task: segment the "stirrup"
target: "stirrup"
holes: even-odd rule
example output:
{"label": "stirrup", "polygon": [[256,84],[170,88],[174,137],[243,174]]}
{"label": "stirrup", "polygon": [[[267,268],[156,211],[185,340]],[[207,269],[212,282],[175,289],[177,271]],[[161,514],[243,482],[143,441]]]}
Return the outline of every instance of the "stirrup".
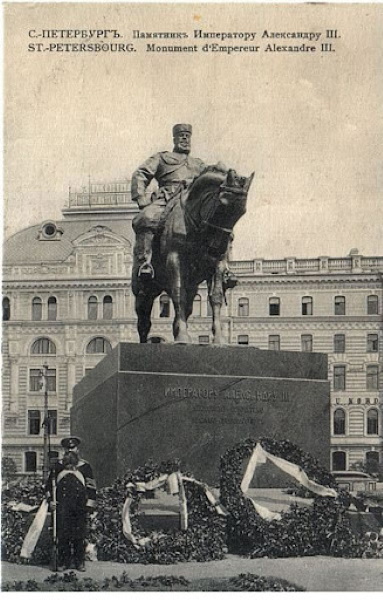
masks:
{"label": "stirrup", "polygon": [[146,281],[150,280],[154,278],[154,270],[150,263],[145,263],[140,267],[138,272],[138,276],[141,281]]}

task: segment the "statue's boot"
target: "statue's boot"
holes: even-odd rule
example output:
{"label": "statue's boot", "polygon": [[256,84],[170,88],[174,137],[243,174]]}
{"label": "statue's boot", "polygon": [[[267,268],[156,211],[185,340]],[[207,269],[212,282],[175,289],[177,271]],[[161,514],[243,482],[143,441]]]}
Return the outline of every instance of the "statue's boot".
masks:
{"label": "statue's boot", "polygon": [[238,279],[233,272],[232,272],[226,267],[223,274],[223,287],[224,293],[227,289],[231,289],[235,287],[238,283]]}
{"label": "statue's boot", "polygon": [[153,267],[151,263],[152,259],[152,244],[154,236],[154,232],[147,230],[137,233],[136,238],[136,248],[138,261],[140,265],[138,273],[138,276],[141,281],[145,282],[154,278],[154,271]]}

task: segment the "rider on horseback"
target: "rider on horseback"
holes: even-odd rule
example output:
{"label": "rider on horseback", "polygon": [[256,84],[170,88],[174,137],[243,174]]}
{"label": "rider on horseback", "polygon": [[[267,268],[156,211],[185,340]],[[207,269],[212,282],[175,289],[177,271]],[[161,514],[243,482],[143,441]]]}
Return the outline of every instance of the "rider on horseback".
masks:
{"label": "rider on horseback", "polygon": [[[152,243],[155,234],[158,230],[165,208],[169,201],[183,197],[195,179],[209,168],[199,159],[190,156],[192,128],[190,124],[178,124],[173,127],[173,137],[174,145],[173,152],[159,152],[148,159],[133,173],[131,186],[132,200],[136,201],[140,209],[140,213],[133,219],[133,227],[136,234],[135,256],[140,266],[139,273],[139,279],[144,282],[154,278],[154,270],[152,266]],[[237,283],[237,279],[227,268],[224,277],[224,285],[225,289],[234,287]],[[154,178],[158,184],[158,192],[149,198],[146,189]]]}

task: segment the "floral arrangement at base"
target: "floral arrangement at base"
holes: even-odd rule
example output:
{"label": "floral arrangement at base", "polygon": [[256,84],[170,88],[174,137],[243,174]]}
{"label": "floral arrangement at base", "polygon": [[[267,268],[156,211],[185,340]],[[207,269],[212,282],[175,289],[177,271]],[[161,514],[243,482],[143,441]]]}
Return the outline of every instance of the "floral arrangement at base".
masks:
{"label": "floral arrangement at base", "polygon": [[244,495],[241,489],[243,463],[251,457],[257,443],[261,443],[263,449],[300,467],[310,479],[321,485],[336,488],[335,482],[331,474],[319,464],[317,460],[288,440],[277,440],[270,438],[260,438],[259,440],[247,439],[228,450],[221,458],[220,500],[229,513],[227,520],[227,536],[229,552],[243,554],[253,557],[287,557],[294,556],[327,555],[349,557],[361,557],[365,549],[365,539],[353,533],[346,510],[350,500],[346,493],[339,493],[338,498],[324,497],[316,497],[311,507],[298,507],[296,503],[291,505],[290,509],[283,513],[280,520],[268,520],[261,518],[255,510],[251,500]]}
{"label": "floral arrangement at base", "polygon": [[[214,507],[207,499],[203,487],[190,481],[184,482],[188,513],[188,530],[156,531],[143,530],[139,520],[140,501],[142,496],[131,484],[151,481],[164,474],[169,474],[180,470],[179,461],[158,463],[149,462],[117,479],[111,486],[100,489],[97,494],[97,514],[90,520],[87,541],[96,546],[98,560],[126,563],[149,563],[168,564],[193,560],[200,561],[221,560],[227,552],[226,541],[225,518],[219,515]],[[31,505],[40,505],[44,495],[43,486],[40,480],[36,478],[16,485],[2,495],[2,559],[12,562],[26,562],[19,557],[22,544],[32,518],[13,510],[11,505],[20,502]],[[29,562],[33,564],[48,564],[51,558],[50,535],[48,531],[44,531]],[[124,536],[122,526],[122,508],[127,496],[131,496],[130,518],[134,535],[141,540],[145,540],[145,544],[136,547]]]}

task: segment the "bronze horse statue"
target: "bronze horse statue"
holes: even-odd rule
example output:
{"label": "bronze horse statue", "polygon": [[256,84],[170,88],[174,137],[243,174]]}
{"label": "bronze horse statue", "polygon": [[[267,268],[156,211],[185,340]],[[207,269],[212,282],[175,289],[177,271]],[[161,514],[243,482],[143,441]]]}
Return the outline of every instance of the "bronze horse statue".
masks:
{"label": "bronze horse statue", "polygon": [[227,255],[234,225],[246,211],[247,196],[254,174],[248,178],[238,176],[233,169],[225,173],[209,170],[197,178],[186,193],[174,203],[170,202],[165,209],[163,222],[154,239],[153,246],[153,264],[155,275],[154,279],[142,283],[138,276],[139,266],[135,258],[132,275],[132,289],[136,298],[135,307],[138,319],[138,331],[141,344],[147,342],[151,326],[151,313],[154,300],[165,291],[172,300],[175,312],[173,324],[174,342],[185,343],[191,342],[187,330],[187,323],[193,308],[193,302],[202,281],[207,281],[209,299],[212,309],[213,322],[212,326],[213,343],[218,344],[222,341],[220,315],[225,293],[223,278],[227,263]]}

